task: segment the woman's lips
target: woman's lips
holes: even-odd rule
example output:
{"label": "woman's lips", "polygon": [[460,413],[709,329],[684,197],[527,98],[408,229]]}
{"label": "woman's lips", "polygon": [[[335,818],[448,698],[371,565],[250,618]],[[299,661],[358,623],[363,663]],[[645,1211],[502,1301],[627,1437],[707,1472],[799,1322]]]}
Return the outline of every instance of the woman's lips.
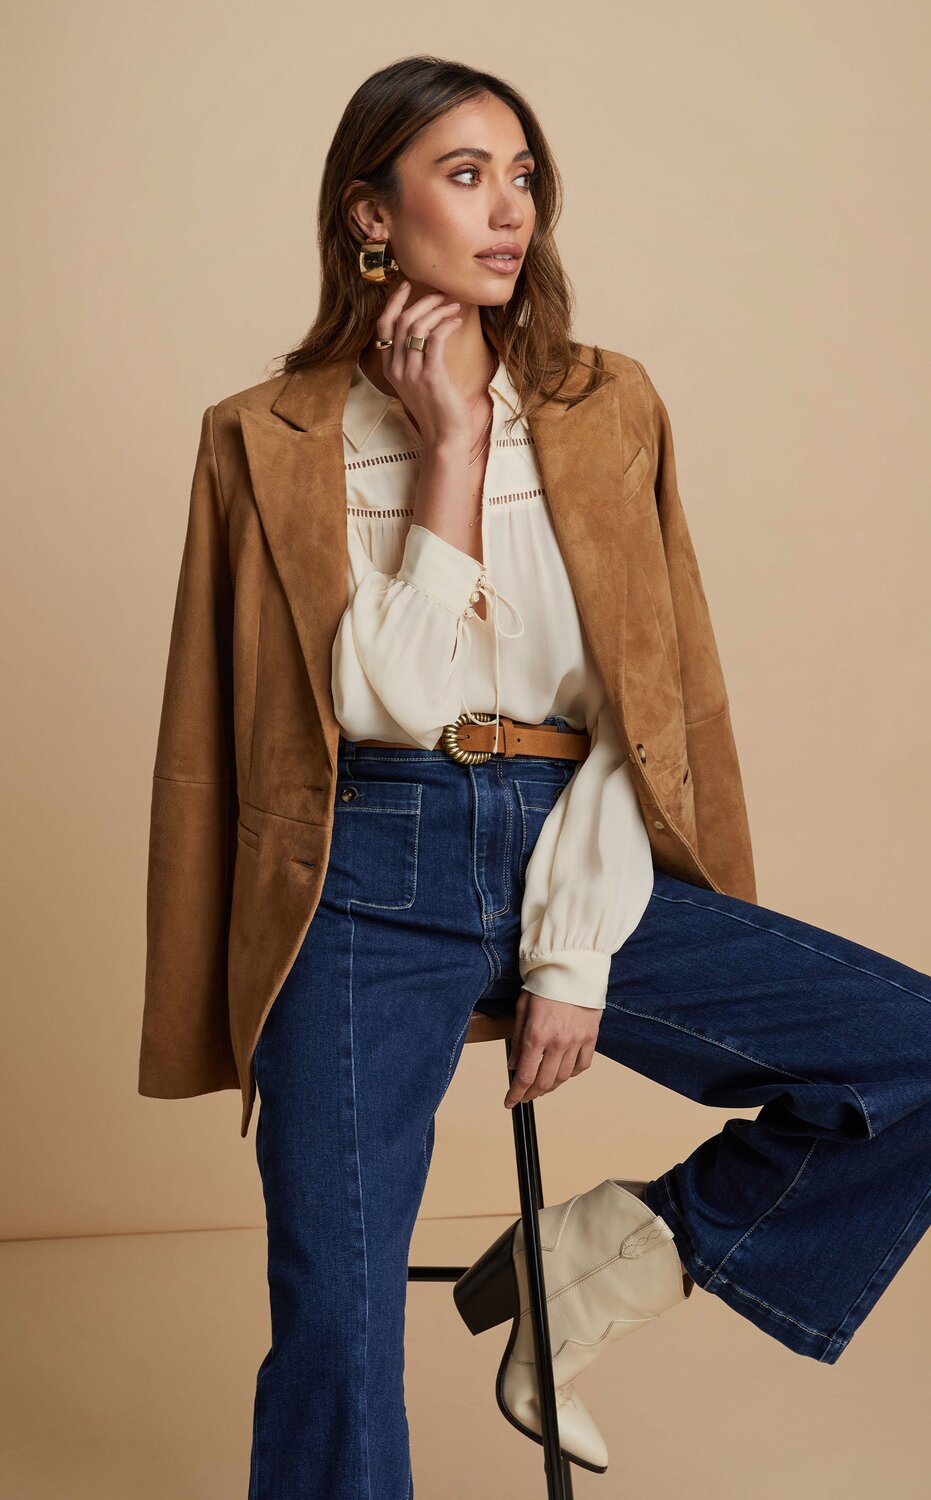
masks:
{"label": "woman's lips", "polygon": [[507,274],[513,274],[520,268],[521,258],[517,257],[505,259],[487,255],[473,257],[480,263],[497,272]]}

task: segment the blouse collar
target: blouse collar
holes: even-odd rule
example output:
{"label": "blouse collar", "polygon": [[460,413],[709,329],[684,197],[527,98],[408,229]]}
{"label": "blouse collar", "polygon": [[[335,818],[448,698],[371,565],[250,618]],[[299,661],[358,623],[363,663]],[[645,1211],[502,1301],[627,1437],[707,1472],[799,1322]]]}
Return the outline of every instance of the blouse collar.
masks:
{"label": "blouse collar", "polygon": [[[407,423],[402,404],[398,397],[385,394],[369,379],[357,361],[353,371],[343,415],[343,432],[357,452],[362,450],[390,409]],[[518,411],[519,395],[512,383],[503,360],[499,359],[496,371],[489,385],[489,391],[515,415]],[[417,436],[411,427],[411,436]]]}

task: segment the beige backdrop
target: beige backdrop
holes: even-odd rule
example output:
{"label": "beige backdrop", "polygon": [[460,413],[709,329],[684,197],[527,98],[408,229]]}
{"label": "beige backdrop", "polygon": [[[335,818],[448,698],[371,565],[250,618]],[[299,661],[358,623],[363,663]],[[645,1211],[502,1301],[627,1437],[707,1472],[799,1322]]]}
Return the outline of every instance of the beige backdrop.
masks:
{"label": "beige backdrop", "polygon": [[[924,970],[931,968],[927,566],[929,553],[929,12],[919,0],[884,3],[471,5],[323,5],[43,3],[8,8],[3,110],[8,179],[3,275],[7,502],[3,528],[6,1051],[0,1232],[11,1344],[3,1368],[0,1494],[13,1500],[244,1495],[254,1373],[267,1345],[262,1197],[251,1134],[240,1140],[238,1093],[167,1103],[135,1093],[143,978],[147,814],[165,655],[201,413],[206,405],[258,380],[310,323],[316,300],[315,202],[324,153],[347,97],[369,71],[414,51],[462,59],[511,77],[539,110],[566,179],[560,247],[578,296],[577,335],[642,359],[671,411],[682,494],[715,620],[743,765],[761,902],[857,939]],[[835,1368],[796,1357],[708,1294],[601,1361],[583,1390],[613,1452],[606,1477],[576,1471],[576,1495],[664,1494],[686,1483],[691,1496],[871,1496],[881,1481],[917,1497],[931,1454],[916,1418],[927,1397],[931,1243],[921,1243]],[[420,1496],[542,1495],[541,1452],[502,1421],[491,1391],[505,1330],[472,1341],[452,1312],[449,1287],[412,1286],[409,1302],[408,1402]],[[656,1175],[722,1126],[725,1118],[597,1057],[593,1069],[536,1106],[548,1201],[614,1175]],[[445,1101],[415,1248],[422,1259],[470,1260],[517,1211],[503,1046],[468,1048]]]}

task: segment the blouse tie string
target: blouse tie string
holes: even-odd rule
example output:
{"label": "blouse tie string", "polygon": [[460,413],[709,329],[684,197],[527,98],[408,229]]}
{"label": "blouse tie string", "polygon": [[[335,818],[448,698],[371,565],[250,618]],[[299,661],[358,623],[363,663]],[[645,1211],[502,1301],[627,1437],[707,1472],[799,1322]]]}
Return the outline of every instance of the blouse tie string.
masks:
{"label": "blouse tie string", "polygon": [[[477,601],[480,593],[485,595],[494,631],[495,647],[495,730],[493,753],[497,751],[499,738],[500,668],[499,634],[514,640],[524,633],[524,624],[515,604],[502,593],[487,578],[486,572],[482,571],[471,596],[472,601]],[[470,605],[457,617],[456,642],[453,653],[454,660],[459,649],[460,640],[464,639],[466,652],[471,646],[472,632],[460,629],[465,621],[475,615],[475,609]],[[499,625],[498,615],[501,602],[512,611],[519,624],[519,629],[509,633]],[[485,722],[466,706],[464,710],[469,720],[474,723]]]}

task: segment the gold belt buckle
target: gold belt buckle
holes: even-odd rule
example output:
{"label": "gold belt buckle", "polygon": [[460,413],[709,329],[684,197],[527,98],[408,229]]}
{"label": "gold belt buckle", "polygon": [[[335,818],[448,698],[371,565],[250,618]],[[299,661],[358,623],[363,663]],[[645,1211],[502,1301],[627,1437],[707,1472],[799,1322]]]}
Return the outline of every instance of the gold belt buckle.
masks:
{"label": "gold belt buckle", "polygon": [[462,764],[478,764],[486,762],[493,755],[493,751],[466,750],[458,744],[458,727],[477,719],[483,722],[494,722],[495,714],[481,711],[474,715],[472,721],[466,712],[461,713],[455,722],[444,725],[442,733],[442,748],[452,759]]}

